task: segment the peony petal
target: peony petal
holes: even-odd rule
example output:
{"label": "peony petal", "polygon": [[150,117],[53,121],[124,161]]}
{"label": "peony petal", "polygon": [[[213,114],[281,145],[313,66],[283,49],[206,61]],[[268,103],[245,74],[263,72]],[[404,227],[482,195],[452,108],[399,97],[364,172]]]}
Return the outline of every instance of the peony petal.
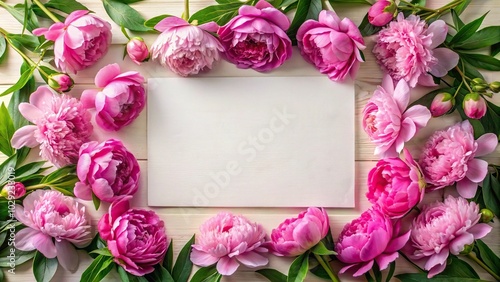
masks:
{"label": "peony petal", "polygon": [[120,74],[120,69],[119,65],[115,63],[116,64],[110,64],[106,66],[99,70],[97,74],[96,73],[95,82],[96,86],[102,88],[107,86],[116,76]]}
{"label": "peony petal", "polygon": [[235,258],[230,258],[226,256],[220,258],[219,262],[218,262],[216,267],[218,272],[223,275],[227,275],[227,276],[231,275],[236,271],[239,266],[239,264]]}
{"label": "peony petal", "polygon": [[83,91],[81,96],[80,100],[83,106],[88,109],[95,108],[95,98],[97,94],[99,91],[96,89],[88,89]]}
{"label": "peony petal", "polygon": [[472,234],[468,233],[463,233],[457,237],[452,241],[451,241],[449,245],[450,253],[457,255],[462,251],[464,250],[464,246],[472,244],[474,241],[474,237]]}
{"label": "peony petal", "polygon": [[430,278],[431,278],[445,270],[446,266],[446,263],[442,263],[444,264],[439,264],[435,266],[430,269],[428,274],[427,277]]}
{"label": "peony petal", "polygon": [[466,231],[468,231],[470,233],[474,236],[474,239],[480,239],[484,237],[492,230],[492,226],[489,225],[485,223],[480,223],[475,225]]}
{"label": "peony petal", "polygon": [[212,22],[205,23],[198,26],[200,28],[206,31],[214,33],[218,33],[217,32],[220,26],[215,22],[212,21]]}
{"label": "peony petal", "polygon": [[429,48],[434,49],[445,41],[448,29],[448,27],[444,21],[442,20],[436,20],[431,24],[429,25],[427,30],[427,34],[431,34],[432,32],[432,42]]}
{"label": "peony petal", "polygon": [[75,185],[74,189],[74,193],[76,197],[81,199],[89,201],[92,200],[92,190],[90,186],[82,182],[77,182]]}
{"label": "peony petal", "polygon": [[393,94],[394,96],[394,82],[391,76],[387,74],[385,74],[383,78],[381,86],[386,92],[392,96]]}
{"label": "peony petal", "polygon": [[90,11],[86,10],[76,10],[68,15],[68,16],[65,20],[65,24],[70,24],[79,18],[80,18],[90,13]]}
{"label": "peony petal", "polygon": [[52,103],[50,103],[54,96],[54,94],[51,89],[47,86],[39,86],[36,91],[32,93],[29,99],[29,103],[33,105],[43,111],[47,110],[51,110],[50,105]]}
{"label": "peony petal", "polygon": [[389,243],[387,247],[384,252],[386,253],[390,253],[399,251],[400,249],[404,247],[404,246],[408,241],[410,237],[411,233],[411,231],[409,231],[404,234],[398,237],[392,239]]}
{"label": "peony petal", "polygon": [[446,249],[442,249],[440,252],[433,255],[429,258],[425,264],[424,268],[425,270],[429,270],[439,264],[444,265],[446,265],[446,261],[448,257],[449,253],[449,250],[445,248]]}
{"label": "peony petal", "polygon": [[469,180],[468,178],[465,178],[460,181],[457,182],[456,187],[457,191],[459,194],[461,196],[468,199],[473,198],[475,195],[477,190],[478,184]]}
{"label": "peony petal", "polygon": [[182,19],[174,16],[172,16],[164,19],[157,23],[154,28],[160,32],[164,32],[164,31],[169,29],[173,27],[185,26],[189,25],[189,23]]}
{"label": "peony petal", "polygon": [[191,254],[190,253],[190,258],[193,263],[194,264],[199,266],[206,267],[215,264],[218,260],[220,258],[215,257],[210,254],[193,248]]}
{"label": "peony petal", "polygon": [[12,147],[16,149],[19,149],[24,146],[32,148],[37,146],[39,144],[36,139],[34,135],[35,130],[37,130],[37,126],[33,125],[27,125],[23,127],[22,127],[16,131],[12,137],[11,142]]}
{"label": "peony petal", "polygon": [[387,268],[389,264],[397,259],[399,255],[398,256],[398,252],[393,252],[395,253],[387,254],[382,254],[380,255],[375,259],[381,271]]}
{"label": "peony petal", "polygon": [[434,81],[432,76],[427,73],[422,73],[419,77],[417,83],[422,86],[432,87],[437,85]]}
{"label": "peony petal", "polygon": [[446,48],[439,48],[433,50],[433,54],[437,61],[435,65],[431,67],[430,73],[437,77],[444,77],[448,72],[450,70],[455,67],[458,63],[459,58],[458,54]]}
{"label": "peony petal", "polygon": [[41,231],[33,229],[33,228],[28,227],[23,229],[22,229],[15,234],[15,240],[16,238],[15,244],[17,249],[24,251],[30,251],[35,250],[35,248],[33,240],[38,234],[42,234]]}
{"label": "peony petal", "polygon": [[432,115],[431,115],[430,111],[427,107],[420,105],[416,105],[411,107],[406,111],[405,111],[403,115],[403,119],[408,118],[409,118],[414,122],[417,127],[418,128],[422,128],[426,126]]}
{"label": "peony petal", "polygon": [[245,266],[253,268],[266,265],[270,261],[265,257],[257,253],[252,251],[253,252],[249,252],[236,256],[236,259]]}
{"label": "peony petal", "polygon": [[357,277],[362,275],[367,272],[373,267],[374,261],[375,260],[370,260],[370,261],[361,266],[353,275],[353,277]]}
{"label": "peony petal", "polygon": [[402,79],[397,83],[397,84],[394,90],[394,92],[393,96],[396,101],[398,106],[401,113],[405,111],[407,106],[408,106],[410,98],[410,89],[406,81]]}
{"label": "peony petal", "polygon": [[75,248],[72,244],[65,240],[60,240],[62,241],[57,241],[56,240],[55,245],[57,252],[57,256],[59,264],[65,269],[73,273],[78,269],[79,256]]}
{"label": "peony petal", "polygon": [[488,134],[484,134],[477,139],[476,141],[478,145],[477,149],[475,153],[475,156],[483,156],[492,153],[496,148],[498,144],[498,138],[495,134],[491,133],[486,133]]}
{"label": "peony petal", "polygon": [[42,111],[37,107],[29,103],[20,103],[18,107],[19,111],[26,119],[32,123],[36,124],[37,122],[36,121],[44,116],[44,112]]}
{"label": "peony petal", "polygon": [[111,218],[110,222],[114,222],[116,219],[118,217],[130,209],[130,202],[129,202],[132,197],[133,196],[124,196],[119,199],[115,201],[110,205],[109,210],[110,218]]}
{"label": "peony petal", "polygon": [[483,181],[487,174],[488,170],[488,164],[486,161],[479,159],[472,159],[467,162],[468,169],[466,172],[466,177],[473,182],[478,183],[482,181]]}
{"label": "peony petal", "polygon": [[38,233],[38,234],[32,237],[33,244],[37,250],[41,252],[45,257],[50,258],[55,258],[57,254],[57,251],[53,241],[53,238],[49,236],[42,233]]}

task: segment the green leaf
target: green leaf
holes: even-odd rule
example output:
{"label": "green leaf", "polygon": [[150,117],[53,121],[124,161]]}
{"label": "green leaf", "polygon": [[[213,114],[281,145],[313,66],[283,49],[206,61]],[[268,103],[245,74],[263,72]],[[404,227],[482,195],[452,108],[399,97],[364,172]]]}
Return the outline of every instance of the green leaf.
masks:
{"label": "green leaf", "polygon": [[176,282],[172,277],[170,273],[162,266],[160,265],[156,265],[155,268],[155,270],[151,273],[145,276],[148,281],[152,281],[171,282]]}
{"label": "green leaf", "polygon": [[311,249],[312,253],[320,255],[337,255],[337,253],[332,250],[329,250],[321,240],[320,242]]}
{"label": "green leaf", "polygon": [[92,192],[92,199],[94,206],[97,212],[98,209],[99,211],[100,203],[101,205],[101,200]]}
{"label": "green leaf", "polygon": [[220,280],[221,276],[217,271],[216,267],[217,266],[213,265],[212,266],[204,267],[200,268],[193,276],[190,281],[191,282],[215,282]]}
{"label": "green leaf", "polygon": [[17,48],[23,47],[33,52],[40,44],[38,37],[26,34],[9,34],[8,37]]}
{"label": "green leaf", "polygon": [[296,44],[296,34],[299,28],[306,20],[311,19],[317,20],[318,16],[322,9],[322,0],[299,0],[295,14],[293,18],[290,26],[287,32],[287,34],[292,41],[293,44]]}
{"label": "green leaf", "polygon": [[109,16],[115,23],[128,29],[133,31],[137,31],[141,32],[146,31],[150,31],[151,29],[145,26],[144,27],[145,19],[137,11],[128,5],[114,0],[103,0],[103,4],[106,11]]}
{"label": "green leaf", "polygon": [[323,267],[319,264],[318,265],[308,270],[312,273],[312,274],[320,278],[327,280],[331,280],[330,276],[329,275]]}
{"label": "green leaf", "polygon": [[169,17],[173,16],[168,14],[164,14],[152,18],[144,22],[144,26],[145,26],[151,29],[155,29],[153,28],[162,20],[168,17]]}
{"label": "green leaf", "polygon": [[168,246],[164,260],[162,265],[167,271],[171,273],[172,272],[173,264],[174,264],[173,257],[173,239],[171,239],[170,242],[169,246]]}
{"label": "green leaf", "polygon": [[394,260],[393,262],[389,264],[389,271],[386,278],[386,282],[390,282],[392,277],[393,277],[395,270],[396,266],[396,262]]}
{"label": "green leaf", "polygon": [[483,197],[486,208],[490,209],[497,217],[500,217],[500,195],[496,195],[499,193],[495,193],[495,189],[500,192],[500,184],[496,178],[490,173],[488,173],[483,181],[482,187]]}
{"label": "green leaf", "polygon": [[262,275],[272,282],[287,282],[287,276],[284,274],[274,269],[259,269],[261,270],[257,270],[256,272]]}
{"label": "green leaf", "polygon": [[15,152],[11,145],[10,141],[15,131],[12,119],[7,108],[3,102],[0,106],[0,122],[1,120],[0,127],[0,151],[7,156],[12,156]]}
{"label": "green leaf", "polygon": [[335,4],[360,4],[371,5],[371,3],[369,1],[365,0],[329,0],[330,4],[333,6]]}
{"label": "green leaf", "polygon": [[491,46],[490,55],[492,56],[496,56],[499,52],[500,54],[500,43],[498,43]]}
{"label": "green leaf", "polygon": [[82,249],[86,251],[92,258],[96,258],[98,255],[91,252],[97,249],[101,249],[106,247],[105,242],[100,237],[98,232],[94,237],[90,244]]}
{"label": "green leaf", "polygon": [[465,25],[454,35],[449,44],[449,45],[453,47],[457,44],[461,43],[469,38],[478,30],[482,23],[487,13],[485,14],[479,18]]}
{"label": "green leaf", "polygon": [[93,261],[90,265],[82,274],[80,281],[83,282],[98,282],[102,280],[112,269],[114,267],[113,258],[111,257],[99,255]]}
{"label": "green leaf", "polygon": [[[18,4],[14,6],[14,7],[4,3],[0,5],[8,12],[20,23],[24,26],[25,20],[25,6],[22,4]],[[32,15],[31,16],[27,18],[29,19],[27,23],[26,24],[26,29],[31,32],[33,30],[39,27],[38,20],[37,22],[36,16]],[[0,1],[0,2],[4,2],[5,1]]]}
{"label": "green leaf", "polygon": [[369,22],[368,18],[368,14],[366,14],[363,19],[359,26],[359,29],[363,37],[366,37],[377,33],[383,28],[381,27],[374,26]]}
{"label": "green leaf", "polygon": [[5,278],[4,279],[4,274],[2,269],[0,269],[0,282],[3,282]]}
{"label": "green leaf", "polygon": [[[21,114],[18,109],[19,104],[23,102],[29,102],[29,97],[35,90],[35,80],[32,75],[28,80],[26,84],[20,89],[14,92],[9,102],[8,109],[13,121],[14,127],[16,130],[23,126],[28,124],[28,122]],[[30,69],[30,66],[24,61],[20,69],[21,74]]]}
{"label": "green leaf", "polygon": [[33,67],[31,67],[22,73],[22,74],[18,81],[14,85],[10,87],[6,90],[0,94],[0,97],[7,95],[15,91],[22,89],[28,82],[31,78],[33,74],[33,72],[35,68]]}
{"label": "green leaf", "polygon": [[74,0],[51,0],[44,4],[45,7],[55,9],[63,12],[67,14],[69,14],[77,10],[89,10],[87,7],[78,2]]}
{"label": "green leaf", "polygon": [[402,281],[407,282],[419,282],[423,281],[438,282],[489,282],[484,280],[473,278],[453,277],[442,275],[438,275],[432,278],[427,278],[427,274],[425,273],[414,273],[410,274],[401,274],[394,276],[397,278]]}
{"label": "green leaf", "polygon": [[462,13],[470,3],[472,1],[470,0],[466,0],[464,1],[455,8],[455,12],[456,11],[458,15],[462,14]]}
{"label": "green leaf", "polygon": [[7,54],[7,44],[4,36],[0,34],[0,64],[3,61]]}
{"label": "green leaf", "polygon": [[[17,266],[22,264],[33,258],[35,255],[35,251],[22,251],[15,249],[15,251],[13,254],[14,258],[15,256],[14,263]],[[13,253],[10,252],[12,248],[6,248],[0,252],[0,267],[6,268],[10,268],[11,266],[11,261],[9,256]]]}
{"label": "green leaf", "polygon": [[13,170],[17,161],[17,155],[14,154],[8,158],[3,162],[0,165],[0,186],[4,186],[2,185],[7,181],[9,177],[13,172]]}
{"label": "green leaf", "polygon": [[451,9],[451,13],[453,22],[456,29],[456,30],[460,30],[465,24],[464,23],[460,18],[455,9]]}
{"label": "green leaf", "polygon": [[479,54],[463,53],[459,53],[460,57],[473,66],[481,69],[493,71],[500,71],[500,60],[499,60],[488,55]]}
{"label": "green leaf", "polygon": [[195,235],[193,235],[189,241],[184,245],[178,256],[175,264],[172,271],[172,276],[176,282],[187,282],[192,270],[193,265],[190,259],[191,247],[195,240]]}
{"label": "green leaf", "polygon": [[455,45],[455,48],[459,49],[468,50],[473,50],[482,48],[489,47],[500,42],[500,26],[490,26],[480,30],[475,33],[468,39],[462,42]]}
{"label": "green leaf", "polygon": [[[33,9],[33,11],[38,17],[47,19],[52,20],[50,17],[37,6],[34,6]],[[65,17],[55,12],[51,13],[60,21],[63,22],[65,21]]]}
{"label": "green leaf", "polygon": [[33,273],[37,282],[49,282],[54,275],[56,271],[58,266],[58,262],[57,258],[46,258],[43,254],[38,251],[36,251],[32,265]]}
{"label": "green leaf", "polygon": [[117,1],[122,3],[129,4],[135,3],[143,1],[144,0],[117,0]]}
{"label": "green leaf", "polygon": [[198,24],[201,24],[213,21],[222,26],[227,23],[231,19],[238,14],[238,9],[245,3],[241,2],[236,3],[224,4],[216,5],[212,5],[204,8],[200,10],[195,13],[189,18],[189,22],[196,20],[198,21]]}
{"label": "green leaf", "polygon": [[478,258],[486,264],[495,274],[500,275],[500,258],[481,240],[476,240],[474,251],[476,252]]}
{"label": "green leaf", "polygon": [[309,266],[309,251],[308,251],[296,258],[292,263],[289,269],[288,273],[287,282],[303,282],[307,274]]}
{"label": "green leaf", "polygon": [[44,171],[46,169],[42,169],[43,165],[47,162],[43,161],[38,161],[40,162],[35,162],[29,163],[16,169],[16,178],[21,178],[27,176],[29,176],[36,173],[40,173]]}
{"label": "green leaf", "polygon": [[473,268],[467,263],[466,262],[459,259],[455,256],[450,256],[448,263],[445,270],[441,273],[439,274],[441,275],[453,277],[474,278],[475,278],[479,279],[480,277],[479,276]]}
{"label": "green leaf", "polygon": [[129,273],[122,267],[118,265],[117,266],[117,271],[121,279],[121,282],[150,282],[145,277],[141,276],[135,276]]}
{"label": "green leaf", "polygon": [[109,250],[108,248],[99,248],[101,249],[97,249],[90,252],[91,253],[100,255],[105,256],[112,256],[112,255]]}

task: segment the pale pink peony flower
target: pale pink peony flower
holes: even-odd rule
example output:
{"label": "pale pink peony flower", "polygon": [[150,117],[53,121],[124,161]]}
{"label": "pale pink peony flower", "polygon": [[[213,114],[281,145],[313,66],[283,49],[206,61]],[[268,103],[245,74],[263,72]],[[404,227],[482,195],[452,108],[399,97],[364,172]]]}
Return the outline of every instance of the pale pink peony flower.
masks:
{"label": "pale pink peony flower", "polygon": [[251,68],[260,72],[265,72],[273,70],[280,66],[292,56],[292,45],[290,39],[285,32],[290,26],[290,21],[286,15],[266,1],[261,0],[254,6],[244,5],[239,8],[238,15],[233,18],[225,25],[221,27],[218,31],[221,43],[224,47],[226,59],[240,68],[244,69]]}
{"label": "pale pink peony flower", "polygon": [[364,41],[360,32],[356,25],[348,18],[341,20],[334,11],[324,10],[320,12],[318,21],[312,20],[305,21],[300,27],[297,32],[297,40],[299,49],[301,54],[307,61],[311,63],[323,73],[327,74],[330,79],[334,81],[343,81],[349,73],[352,78],[355,78],[360,62],[363,62],[360,50],[365,49]]}
{"label": "pale pink peony flower", "polygon": [[10,200],[13,199],[18,199],[25,195],[26,193],[26,189],[24,185],[20,182],[16,182],[14,183],[7,183],[2,189],[0,193],[0,196]]}
{"label": "pale pink peony flower", "polygon": [[424,198],[426,184],[419,167],[409,152],[405,147],[404,151],[404,159],[396,158],[388,158],[379,160],[374,168],[369,172],[368,179],[368,190],[366,194],[369,201],[373,204],[378,204],[383,212],[391,218],[400,218],[406,214]]}
{"label": "pale pink peony flower", "polygon": [[384,157],[396,157],[402,151],[405,142],[409,141],[421,128],[425,127],[431,116],[430,111],[425,107],[421,105],[416,105],[406,110],[409,103],[410,95],[410,90],[407,84],[404,80],[400,80],[394,89],[394,83],[390,76],[386,75],[383,80],[382,85],[377,88],[368,102],[363,111],[363,127],[372,142],[376,145],[375,154]]}
{"label": "pale pink peony flower", "polygon": [[132,153],[128,151],[120,141],[114,139],[110,139],[101,143],[94,141],[83,144],[80,149],[80,155],[77,166],[77,174],[80,181],[75,184],[74,192],[76,197],[86,200],[92,200],[92,193],[101,200],[107,202],[112,202],[126,195],[132,195],[136,193],[138,189],[140,174],[140,168],[136,159]]}
{"label": "pale pink peony flower", "polygon": [[372,25],[377,26],[383,26],[390,22],[394,17],[397,10],[397,6],[393,0],[377,0],[370,8],[368,12],[368,20]]}
{"label": "pale pink peony flower", "polygon": [[491,132],[483,135],[474,141],[473,128],[467,120],[440,131],[436,131],[427,141],[419,162],[427,182],[431,189],[439,189],[457,183],[457,190],[460,195],[465,198],[471,198],[475,195],[478,184],[485,178],[488,168],[488,163],[483,160],[474,158],[486,155],[494,151],[498,143],[497,136]]}
{"label": "pale pink peony flower", "polygon": [[77,71],[84,69],[93,65],[102,57],[107,53],[112,37],[110,24],[85,10],[77,10],[68,15],[64,23],[59,22],[54,24],[48,28],[39,28],[34,30],[33,34],[37,36],[44,35],[47,40],[54,41],[54,56],[56,66],[61,70],[68,73],[77,73]]}
{"label": "pale pink peony flower", "polygon": [[257,267],[267,265],[268,259],[259,253],[269,252],[267,248],[263,246],[266,234],[261,225],[251,222],[247,219],[241,216],[236,216],[225,212],[221,212],[208,220],[200,226],[200,235],[196,237],[196,244],[192,245],[191,260],[195,265],[205,267],[217,263],[216,267],[218,272],[223,275],[232,275],[239,268],[240,263],[248,267]]}
{"label": "pale pink peony flower", "polygon": [[213,64],[220,59],[220,53],[224,49],[217,38],[213,36],[210,32],[217,32],[218,25],[212,22],[198,26],[191,25],[183,19],[176,17],[167,17],[158,23],[155,27],[155,29],[162,32],[151,46],[152,59],[159,61],[161,65],[167,66],[175,73],[181,76],[187,76],[197,74],[201,71],[212,69]]}
{"label": "pale pink peony flower", "polygon": [[18,149],[24,146],[31,147],[40,146],[40,154],[43,158],[52,162],[55,166],[60,167],[70,164],[76,164],[78,160],[78,153],[81,145],[89,140],[93,130],[90,120],[90,114],[77,99],[71,97],[64,94],[61,95],[53,93],[51,89],[47,86],[40,86],[30,97],[30,103],[21,103],[19,106],[20,113],[29,121],[34,124],[25,126],[17,130],[14,134],[11,141],[13,147]]}
{"label": "pale pink peony flower", "polygon": [[144,79],[142,75],[135,71],[121,72],[118,64],[111,64],[102,68],[96,75],[95,80],[95,85],[101,89],[88,89],[83,91],[81,98],[82,104],[87,108],[95,108],[97,112],[96,119],[97,124],[104,129],[110,131],[117,131],[133,122],[137,118],[144,108],[146,97],[144,85]]}
{"label": "pale pink peony flower", "polygon": [[130,209],[129,201],[132,196],[127,196],[119,199],[111,204],[109,208],[109,212],[102,217],[98,223],[98,230],[101,238],[107,241],[107,247],[113,256],[115,262],[121,266],[128,272],[136,276],[143,276],[154,271],[154,266],[161,262],[165,255],[169,243],[166,238],[164,223],[154,211],[139,209]]}
{"label": "pale pink peony flower", "polygon": [[431,113],[433,117],[438,117],[443,115],[449,112],[453,107],[455,102],[454,97],[450,93],[442,92],[443,93],[438,93],[434,98],[431,104],[430,109]]}
{"label": "pale pink peony flower", "polygon": [[456,255],[463,251],[465,246],[472,244],[474,240],[482,238],[490,232],[492,227],[485,223],[478,223],[481,217],[479,210],[479,206],[474,202],[469,202],[463,198],[456,198],[449,196],[442,202],[438,202],[425,206],[414,220],[412,224],[410,240],[404,251],[406,253],[426,270],[429,270],[428,279],[439,273],[445,269],[447,259],[450,253]]}
{"label": "pale pink peony flower", "polygon": [[466,116],[472,119],[479,119],[485,116],[487,111],[488,107],[485,100],[482,96],[477,93],[469,93],[464,97],[463,104],[463,109]]}
{"label": "pale pink peony flower", "polygon": [[340,261],[348,265],[342,268],[339,273],[343,273],[351,268],[356,270],[353,276],[356,277],[368,272],[376,261],[381,270],[386,269],[390,263],[394,261],[398,256],[398,252],[407,242],[410,236],[409,231],[401,235],[399,233],[399,222],[393,225],[391,219],[381,211],[378,206],[374,206],[361,214],[360,217],[345,225],[337,241],[335,250],[338,254],[337,257]]}
{"label": "pale pink peony flower", "polygon": [[435,86],[432,76],[428,72],[437,77],[442,77],[446,75],[448,71],[457,65],[459,57],[456,53],[446,48],[436,48],[445,41],[448,28],[446,24],[443,20],[436,20],[427,27],[425,21],[414,15],[410,15],[405,19],[403,14],[399,13],[396,21],[392,21],[389,25],[378,33],[377,40],[373,50],[378,63],[396,80],[404,79],[411,87],[415,87],[417,83],[424,86]]}
{"label": "pale pink peony flower", "polygon": [[148,61],[150,56],[148,48],[146,44],[143,39],[144,38],[138,37],[132,37],[134,38],[130,39],[126,46],[126,50],[127,54],[133,62],[139,65],[143,62],[144,62]]}
{"label": "pale pink peony flower", "polygon": [[297,218],[290,218],[281,223],[277,228],[272,230],[270,249],[275,255],[282,256],[297,256],[302,254],[316,245],[329,233],[329,221],[328,216],[325,210],[311,207],[299,214]]}
{"label": "pale pink peony flower", "polygon": [[77,270],[78,266],[78,254],[74,246],[81,248],[86,246],[91,242],[92,238],[90,222],[86,213],[85,207],[79,203],[73,198],[65,195],[58,191],[44,190],[39,189],[27,195],[23,202],[23,206],[17,204],[14,212],[17,220],[27,226],[27,227],[17,232],[16,237],[15,247],[20,250],[26,251],[39,250],[46,258],[53,258],[57,257],[60,264],[66,269],[73,272]]}

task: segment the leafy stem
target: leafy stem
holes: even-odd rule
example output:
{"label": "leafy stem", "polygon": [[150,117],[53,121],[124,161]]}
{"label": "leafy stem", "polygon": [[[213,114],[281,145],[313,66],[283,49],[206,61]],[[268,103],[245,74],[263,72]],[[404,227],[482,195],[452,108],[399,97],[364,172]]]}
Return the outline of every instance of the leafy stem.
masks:
{"label": "leafy stem", "polygon": [[50,19],[57,23],[58,22],[60,22],[60,20],[49,10],[38,0],[33,0],[33,3],[35,3]]}
{"label": "leafy stem", "polygon": [[340,281],[336,274],[334,274],[331,268],[323,258],[323,257],[315,253],[314,254],[314,255],[317,260],[323,268],[326,271],[332,282],[340,282]]}
{"label": "leafy stem", "polygon": [[477,256],[471,253],[470,253],[465,256],[467,257],[475,262],[480,266],[492,276],[497,280],[500,281],[500,276],[498,275],[494,272],[485,264],[479,259],[478,260]]}
{"label": "leafy stem", "polygon": [[[471,93],[474,92],[469,85],[466,80],[470,80],[458,66],[455,66],[455,68],[462,78],[462,83],[466,84],[465,85]],[[463,65],[463,60],[462,62],[462,67]]]}
{"label": "leafy stem", "polygon": [[182,14],[182,18],[187,21],[188,21],[189,17],[190,17],[189,6],[189,0],[184,0],[184,12]]}
{"label": "leafy stem", "polygon": [[459,92],[461,88],[464,83],[463,79],[460,84],[457,88],[457,89],[454,94],[453,97],[454,98],[456,97]]}

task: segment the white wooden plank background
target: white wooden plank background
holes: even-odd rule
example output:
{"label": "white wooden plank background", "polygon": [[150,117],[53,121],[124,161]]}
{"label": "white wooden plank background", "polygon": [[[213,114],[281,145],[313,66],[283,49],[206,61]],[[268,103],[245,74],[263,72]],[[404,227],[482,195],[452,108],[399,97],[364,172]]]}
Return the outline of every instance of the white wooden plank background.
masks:
{"label": "white wooden plank background", "polygon": [[[370,206],[365,197],[367,173],[374,165],[377,158],[373,156],[374,147],[367,138],[361,127],[361,112],[372,91],[380,81],[382,74],[370,51],[373,45],[373,38],[365,38],[367,45],[365,55],[367,62],[363,63],[356,80],[356,191],[356,207],[352,209],[328,209],[334,237],[338,236],[344,224],[356,217]],[[92,87],[94,75],[102,66],[114,62],[119,62],[123,70],[138,70],[146,77],[163,77],[174,76],[173,73],[152,62],[147,63],[140,67],[132,63],[127,59],[121,60],[123,44],[127,41],[113,22],[113,44],[107,56],[93,67],[79,73],[76,79],[78,85],[72,90],[71,95],[79,96],[82,90]],[[183,244],[197,231],[200,224],[219,210],[215,208],[153,208],[166,223],[167,235],[174,240],[174,252],[178,252]],[[147,179],[146,116],[146,110],[133,124],[119,132],[106,136],[120,138],[140,161],[142,171],[141,188],[133,200],[134,206],[147,208]],[[315,76],[320,75],[312,66],[307,69],[294,70],[294,66],[300,65],[302,59],[295,49],[294,56],[283,67],[268,74],[262,74],[249,70],[240,70],[225,62],[221,62],[214,70],[201,76]],[[300,210],[296,209],[262,208],[234,208],[229,211],[242,214],[253,220],[263,224],[268,233],[287,217],[296,215]],[[490,10],[482,26],[498,25],[498,14],[500,14],[500,0],[473,0],[462,17],[466,23]],[[163,14],[181,15],[183,7],[183,0],[145,0],[133,5],[147,18]],[[0,67],[0,92],[18,80],[21,58],[10,49],[10,54]],[[407,146],[416,153],[431,133],[436,129],[445,127],[454,123],[458,120],[456,116],[430,120],[430,125],[416,136]],[[349,17],[358,25],[368,9],[368,6],[339,5],[334,8],[341,17]],[[83,270],[92,262],[85,253],[80,253],[81,262],[79,270],[73,274],[60,268],[52,281],[78,281]],[[233,277],[224,277],[222,281],[266,281],[250,270],[241,267]],[[20,33],[22,26],[6,12],[0,9],[0,26],[12,33]],[[16,275],[6,275],[7,281],[34,281],[29,263],[16,269]],[[486,240],[496,253],[500,253],[500,225],[496,223],[492,232]],[[101,0],[82,0],[81,2],[101,17],[111,22],[104,11]],[[292,260],[271,258],[270,266],[285,272]],[[207,0],[191,0],[191,14],[204,7],[215,2]],[[94,227],[101,215],[107,212],[102,208],[98,211],[93,211],[93,207],[88,203]],[[398,260],[396,273],[412,271],[411,266],[403,260]],[[500,146],[497,151],[485,159],[500,165]],[[418,88],[413,91],[412,98],[416,99],[431,90],[427,88]],[[429,1],[429,6],[436,8],[446,4],[447,0]],[[486,73],[489,81],[500,80],[500,73]],[[111,273],[106,280],[111,281],[118,281],[118,275]],[[153,42],[155,35],[148,35],[144,38],[149,45]],[[358,281],[344,275],[340,275],[342,281]],[[442,191],[427,196],[429,199],[439,197]],[[484,271],[478,270],[485,279],[492,280]],[[7,0],[6,3],[11,5],[24,2]],[[307,281],[321,281],[310,275]],[[500,96],[496,94],[495,101],[500,104]],[[1,97],[0,101],[8,101],[8,97]],[[98,139],[102,139],[102,135],[97,134]],[[339,266],[333,265],[338,270]]]}

